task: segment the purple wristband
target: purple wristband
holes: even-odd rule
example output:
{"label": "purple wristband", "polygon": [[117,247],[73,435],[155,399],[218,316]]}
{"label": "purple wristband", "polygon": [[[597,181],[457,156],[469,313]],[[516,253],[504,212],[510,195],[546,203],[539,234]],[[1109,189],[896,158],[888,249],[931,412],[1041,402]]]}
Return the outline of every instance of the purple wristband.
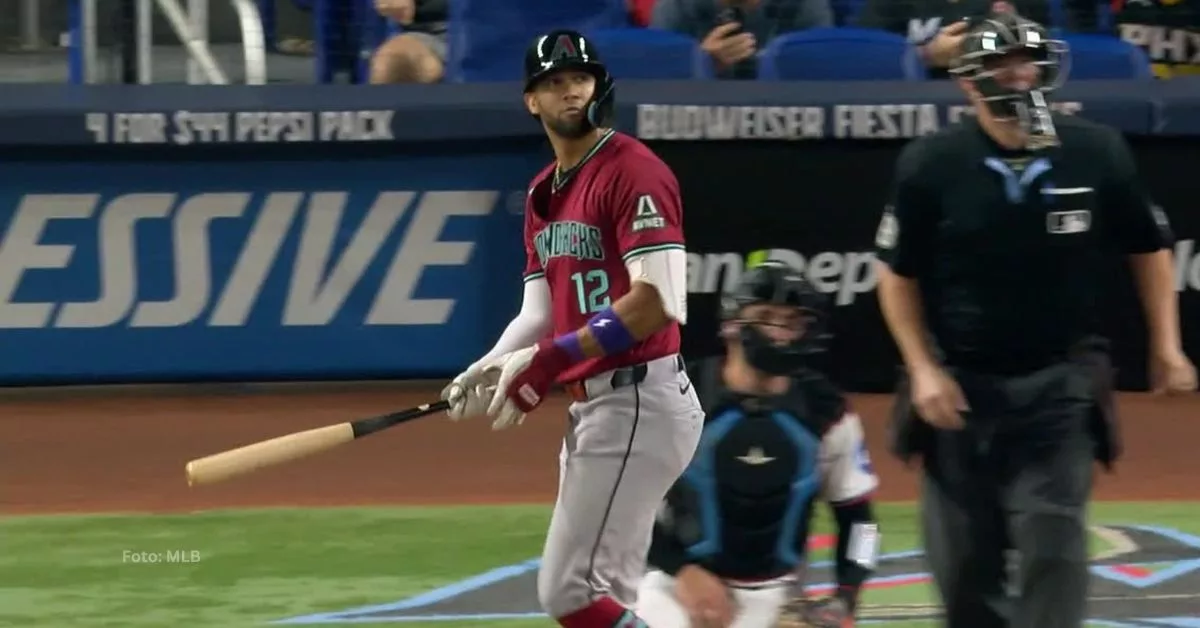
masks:
{"label": "purple wristband", "polygon": [[593,337],[603,350],[606,355],[612,355],[625,352],[637,342],[610,305],[594,316],[588,323],[588,327]]}
{"label": "purple wristband", "polygon": [[573,363],[584,360],[585,355],[577,332],[571,332],[559,336],[554,339],[554,345],[564,351],[570,358]]}

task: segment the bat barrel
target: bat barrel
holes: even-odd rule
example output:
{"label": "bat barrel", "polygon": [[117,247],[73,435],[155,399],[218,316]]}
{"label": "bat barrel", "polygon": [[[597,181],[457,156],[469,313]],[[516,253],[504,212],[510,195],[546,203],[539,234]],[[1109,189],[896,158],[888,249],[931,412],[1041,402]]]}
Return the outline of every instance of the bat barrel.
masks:
{"label": "bat barrel", "polygon": [[211,484],[289,461],[309,456],[353,440],[355,436],[350,423],[342,423],[278,437],[190,461],[186,466],[185,470],[189,486]]}

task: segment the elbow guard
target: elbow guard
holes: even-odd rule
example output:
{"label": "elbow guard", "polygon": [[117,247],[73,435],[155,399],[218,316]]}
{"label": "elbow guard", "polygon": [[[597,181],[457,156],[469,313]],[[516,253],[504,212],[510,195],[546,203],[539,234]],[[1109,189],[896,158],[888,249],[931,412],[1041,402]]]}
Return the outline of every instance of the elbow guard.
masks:
{"label": "elbow guard", "polygon": [[626,261],[626,266],[631,282],[639,281],[652,285],[658,292],[666,315],[681,324],[686,324],[687,312],[687,259],[685,250],[681,247],[657,250],[633,256]]}

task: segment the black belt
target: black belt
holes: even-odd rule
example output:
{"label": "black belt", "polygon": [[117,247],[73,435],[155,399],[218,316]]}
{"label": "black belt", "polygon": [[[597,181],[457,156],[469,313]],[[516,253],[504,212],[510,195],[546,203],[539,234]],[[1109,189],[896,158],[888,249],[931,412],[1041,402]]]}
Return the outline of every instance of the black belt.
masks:
{"label": "black belt", "polygon": [[[649,368],[647,363],[641,363],[636,365],[614,369],[610,378],[609,384],[612,390],[642,383],[648,375]],[[586,380],[582,379],[566,383],[564,387],[573,400],[579,402],[587,401],[589,399],[586,389]],[[686,367],[683,357],[677,354],[675,358],[677,372],[683,371]]]}

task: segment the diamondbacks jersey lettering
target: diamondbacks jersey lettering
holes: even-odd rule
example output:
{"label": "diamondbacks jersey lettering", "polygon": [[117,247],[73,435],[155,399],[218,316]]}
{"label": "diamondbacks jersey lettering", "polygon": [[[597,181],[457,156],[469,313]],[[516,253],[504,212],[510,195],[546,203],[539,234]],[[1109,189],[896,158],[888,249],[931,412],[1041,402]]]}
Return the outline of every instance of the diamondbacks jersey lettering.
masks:
{"label": "diamondbacks jersey lettering", "polygon": [[[526,256],[525,279],[546,278],[554,306],[552,317],[554,335],[570,332],[585,325],[590,318],[630,291],[631,286],[625,262],[637,255],[670,248],[684,249],[681,202],[677,180],[664,163],[638,140],[611,130],[574,169],[556,173],[552,165],[535,178],[527,198],[524,225]],[[679,352],[680,332],[678,324],[673,322],[626,353],[581,362],[559,376],[561,382],[578,380],[602,372]]]}

